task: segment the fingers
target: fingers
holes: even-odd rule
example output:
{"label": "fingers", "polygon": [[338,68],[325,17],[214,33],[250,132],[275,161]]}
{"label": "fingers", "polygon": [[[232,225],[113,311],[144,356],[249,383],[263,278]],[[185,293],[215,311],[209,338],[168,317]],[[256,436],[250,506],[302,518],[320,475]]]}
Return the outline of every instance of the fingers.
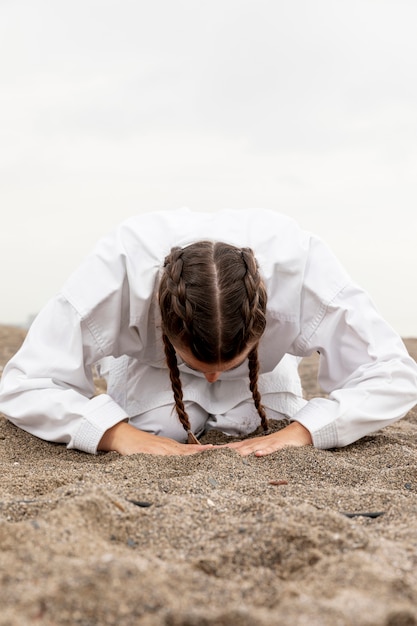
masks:
{"label": "fingers", "polygon": [[264,442],[259,439],[254,439],[226,444],[213,446],[217,449],[222,448],[229,448],[234,449],[242,456],[247,456],[251,454],[255,454],[255,456],[265,456],[274,452],[282,447],[281,445],[265,446],[265,442]]}
{"label": "fingers", "polygon": [[254,449],[251,445],[251,447],[239,449],[236,451],[242,456],[249,456],[247,455],[253,454],[258,457],[260,457],[268,455],[274,452],[279,449],[278,447],[274,448]]}
{"label": "fingers", "polygon": [[179,444],[180,448],[175,452],[170,452],[170,454],[174,454],[189,455],[200,453],[208,449],[212,449],[214,447],[213,444],[207,444],[203,445],[199,444]]}
{"label": "fingers", "polygon": [[255,456],[260,457],[266,456],[270,454],[280,448],[276,448],[278,449],[267,449],[257,450],[254,452]]}
{"label": "fingers", "polygon": [[242,456],[249,456],[251,453],[258,457],[266,456],[290,445],[300,445],[294,443],[292,444],[284,440],[278,438],[274,438],[267,441],[268,437],[259,437],[250,439],[214,447],[225,447],[234,449]]}

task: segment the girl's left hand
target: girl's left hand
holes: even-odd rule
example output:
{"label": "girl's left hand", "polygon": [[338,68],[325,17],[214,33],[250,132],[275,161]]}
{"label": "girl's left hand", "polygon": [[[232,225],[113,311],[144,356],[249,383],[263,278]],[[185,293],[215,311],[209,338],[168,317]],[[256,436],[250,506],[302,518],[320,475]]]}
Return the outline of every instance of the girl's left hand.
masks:
{"label": "girl's left hand", "polygon": [[234,449],[243,456],[254,454],[259,457],[265,456],[285,447],[298,447],[308,445],[312,445],[312,438],[309,431],[298,422],[292,422],[291,424],[279,431],[269,435],[248,439],[242,441],[221,445],[223,446],[213,446],[213,448],[220,447],[226,447]]}

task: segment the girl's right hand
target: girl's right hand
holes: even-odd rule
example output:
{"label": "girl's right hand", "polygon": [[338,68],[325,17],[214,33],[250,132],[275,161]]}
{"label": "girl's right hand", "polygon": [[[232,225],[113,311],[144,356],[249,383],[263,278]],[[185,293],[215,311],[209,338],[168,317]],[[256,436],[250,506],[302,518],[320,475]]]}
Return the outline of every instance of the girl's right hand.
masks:
{"label": "girl's right hand", "polygon": [[159,436],[139,430],[126,422],[120,422],[107,430],[101,439],[98,446],[98,451],[115,451],[123,455],[130,455],[138,453],[142,453],[158,455],[191,455],[212,448],[212,444],[203,445],[195,444],[183,444],[169,438]]}

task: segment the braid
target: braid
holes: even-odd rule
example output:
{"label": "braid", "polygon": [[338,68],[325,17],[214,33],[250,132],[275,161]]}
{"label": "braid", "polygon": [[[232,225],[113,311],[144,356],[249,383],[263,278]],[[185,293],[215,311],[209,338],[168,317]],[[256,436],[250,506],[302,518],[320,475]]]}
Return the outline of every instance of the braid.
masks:
{"label": "braid", "polygon": [[260,301],[262,296],[261,279],[255,257],[254,256],[252,250],[244,247],[241,252],[242,257],[246,270],[243,280],[246,291],[247,297],[242,303],[242,314],[248,336],[252,334],[253,328],[257,321],[257,317],[259,314],[259,310],[263,308]]}
{"label": "braid", "polygon": [[[245,324],[248,334],[251,334],[254,325],[256,321],[257,313],[262,306],[260,301],[263,293],[262,287],[262,283],[256,260],[251,249],[247,248],[243,248],[241,252],[246,271],[244,278],[244,282],[247,295],[247,299],[242,302],[242,314],[245,320]],[[265,433],[269,430],[268,422],[265,410],[261,402],[261,397],[258,388],[259,362],[257,346],[250,351],[248,357],[250,388],[256,408],[260,417],[262,426]]]}
{"label": "braid", "polygon": [[183,249],[177,247],[172,249],[171,253],[165,260],[166,286],[166,290],[169,294],[170,304],[172,311],[171,315],[174,315],[181,320],[185,331],[192,336],[192,324],[193,312],[192,307],[187,297],[187,293],[186,284],[183,275],[183,269],[184,265],[183,258]]}
{"label": "braid", "polygon": [[170,375],[171,384],[174,396],[176,410],[178,417],[186,432],[191,431],[189,418],[185,410],[185,407],[183,401],[183,395],[175,349],[164,332],[162,336],[164,345],[165,353]]}
{"label": "braid", "polygon": [[259,363],[257,346],[250,351],[248,358],[250,386],[255,406],[260,417],[263,430],[266,435],[269,430],[269,425],[265,410],[261,402],[261,397],[258,389],[258,385]]}

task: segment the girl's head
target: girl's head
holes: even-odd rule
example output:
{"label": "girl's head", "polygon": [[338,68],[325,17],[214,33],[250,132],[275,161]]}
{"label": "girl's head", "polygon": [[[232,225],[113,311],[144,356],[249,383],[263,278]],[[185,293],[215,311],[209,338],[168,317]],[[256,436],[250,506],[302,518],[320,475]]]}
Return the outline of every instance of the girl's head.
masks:
{"label": "girl's head", "polygon": [[266,419],[257,388],[258,367],[257,345],[265,329],[267,295],[253,252],[248,248],[239,248],[220,242],[200,241],[184,248],[174,247],[166,258],[159,287],[159,303],[161,311],[164,343],[178,414],[185,428],[189,431],[189,422],[184,410],[175,349],[181,354],[191,355],[192,361],[208,365],[207,371],[223,371],[234,366],[240,357],[249,359],[250,386],[265,429],[267,429]]}

